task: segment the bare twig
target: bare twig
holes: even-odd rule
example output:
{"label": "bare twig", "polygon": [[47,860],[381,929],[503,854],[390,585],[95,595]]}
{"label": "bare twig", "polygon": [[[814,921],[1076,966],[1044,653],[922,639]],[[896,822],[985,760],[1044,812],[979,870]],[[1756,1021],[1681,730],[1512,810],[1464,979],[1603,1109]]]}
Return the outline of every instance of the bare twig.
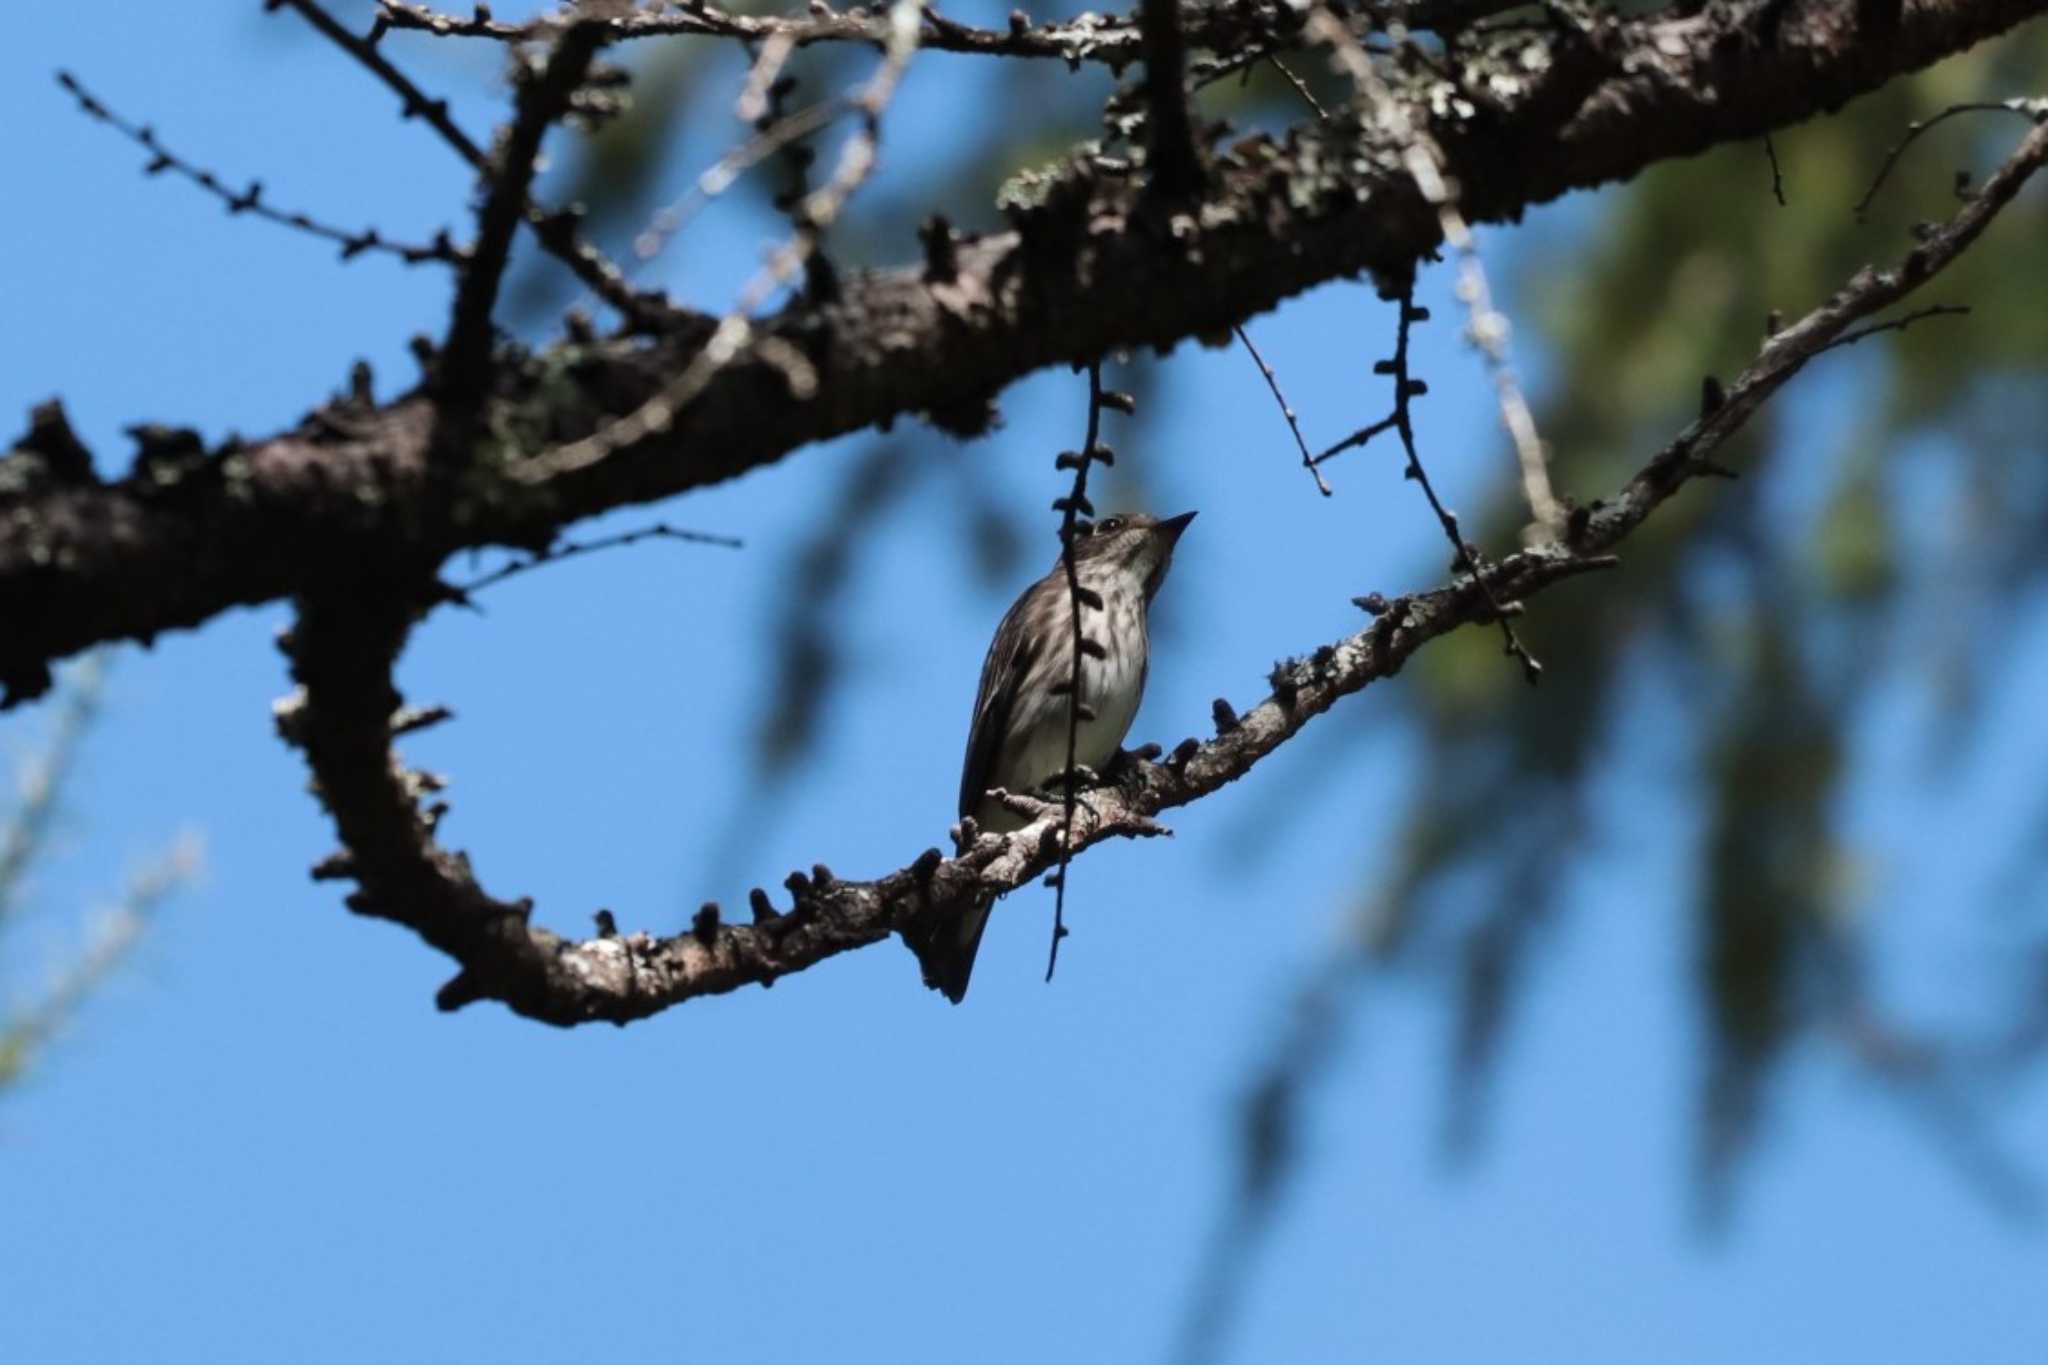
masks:
{"label": "bare twig", "polygon": [[58,71],[56,80],[75,100],[86,115],[116,130],[151,154],[144,173],[155,176],[167,172],[181,176],[222,202],[231,215],[246,214],[338,245],[344,262],[370,252],[395,256],[409,266],[430,261],[460,266],[467,257],[453,244],[444,229],[426,246],[388,240],[374,227],[353,232],[321,222],[303,213],[279,209],[263,201],[263,183],[252,180],[244,190],[233,190],[216,174],[188,161],[164,146],[152,126],[135,124],[119,116],[68,71]]}
{"label": "bare twig", "polygon": [[1998,102],[1970,102],[1955,104],[1928,119],[1909,123],[1905,135],[1887,151],[1874,178],[1863,196],[1853,208],[1858,221],[1864,220],[1875,197],[1905,152],[1924,134],[1947,120],[1962,114],[1984,112],[2003,112],[2021,115],[2038,126],[2048,117],[2048,97],[2016,97]]}
{"label": "bare twig", "polygon": [[755,133],[777,142],[776,156],[783,169],[782,181],[770,200],[778,210],[792,217],[793,225],[800,230],[807,225],[802,213],[811,188],[811,170],[817,154],[801,137],[775,137],[776,128],[792,120],[784,108],[799,83],[797,77],[776,75],[793,45],[772,38],[763,44],[748,80],[749,90],[743,93],[735,112],[752,124]]}
{"label": "bare twig", "polygon": [[698,177],[684,195],[656,213],[650,223],[634,240],[635,268],[656,257],[693,217],[734,185],[747,170],[822,129],[854,106],[852,101],[836,97],[791,113],[727,154]]}
{"label": "bare twig", "polygon": [[[978,28],[947,19],[927,4],[923,45],[935,51],[996,57],[1059,60],[1074,67],[1095,62],[1119,71],[1142,58],[1141,22],[1129,16],[1084,13],[1067,22],[1036,24],[1018,10],[1004,30]],[[821,43],[853,43],[881,48],[887,45],[886,21],[861,8],[836,10],[817,0],[803,16],[741,14],[693,0],[689,3],[646,9],[603,19],[615,41],[685,35],[756,41],[779,35],[801,47]],[[1241,53],[1261,40],[1274,40],[1272,50],[1299,45],[1300,16],[1282,0],[1243,0],[1229,5],[1185,6],[1179,18],[1189,46],[1217,53]],[[380,0],[379,27],[513,43],[545,39],[577,13],[569,8],[526,22],[502,22],[483,10],[466,19],[407,0]],[[1378,24],[1404,23],[1410,31],[1463,29],[1482,17],[1521,6],[1524,0],[1376,0],[1362,7]]]}
{"label": "bare twig", "polygon": [[1372,66],[1371,57],[1346,25],[1327,9],[1318,5],[1307,20],[1308,35],[1331,48],[1338,66],[1349,76],[1371,124],[1394,144],[1420,194],[1435,209],[1443,236],[1460,257],[1457,293],[1469,312],[1468,337],[1484,356],[1495,382],[1503,422],[1511,436],[1537,537],[1554,540],[1562,524],[1563,511],[1551,489],[1546,458],[1530,407],[1522,393],[1509,358],[1510,322],[1493,304],[1474,235],[1458,204],[1458,186],[1444,175],[1444,155],[1426,130],[1415,125],[1407,110]]}
{"label": "bare twig", "polygon": [[1349,435],[1314,456],[1311,463],[1318,466],[1335,456],[1355,448],[1363,447],[1376,437],[1395,428],[1399,420],[1398,410],[1382,418],[1359,428]]}
{"label": "bare twig", "polygon": [[1145,69],[1144,88],[1147,105],[1147,186],[1153,191],[1170,199],[1183,199],[1201,190],[1204,174],[1188,108],[1186,42],[1182,32],[1180,0],[1139,0],[1139,20]]}
{"label": "bare twig", "polygon": [[381,24],[372,31],[373,37],[360,37],[352,33],[314,0],[265,0],[266,11],[288,8],[300,15],[308,24],[359,63],[400,98],[402,118],[421,118],[482,177],[491,175],[490,161],[484,150],[455,123],[445,99],[431,97],[379,52],[373,35],[381,33]]}
{"label": "bare twig", "polygon": [[739,538],[676,528],[663,522],[632,531],[586,541],[567,543],[553,547],[507,565],[466,583],[450,586],[449,591],[464,602],[475,593],[536,569],[562,561],[610,549],[627,547],[651,539],[660,539],[737,549],[744,546]]}
{"label": "bare twig", "polygon": [[[889,42],[887,19],[863,10],[839,11],[815,3],[805,17],[741,14],[693,2],[663,11],[645,10],[604,20],[617,40],[671,36],[708,36],[754,42],[777,37],[800,47],[821,43],[856,43],[886,49]],[[1127,17],[1085,14],[1068,23],[1037,25],[1015,21],[1005,30],[982,29],[946,19],[927,5],[921,44],[934,50],[991,56],[1103,62],[1120,68],[1140,58],[1143,42],[1139,23]],[[560,13],[524,23],[508,23],[484,17],[463,19],[399,0],[381,0],[381,24],[440,35],[485,38],[503,42],[521,42],[543,37],[565,20]],[[1275,22],[1285,11],[1272,0],[1258,0],[1245,14],[1202,15],[1201,38],[1235,46],[1231,39]]]}
{"label": "bare twig", "polygon": [[1788,202],[1785,195],[1780,165],[1773,136],[1766,132],[1763,141],[1771,173],[1771,183],[1772,193],[1776,203],[1781,207],[1786,207]]}
{"label": "bare twig", "polygon": [[1319,121],[1328,121],[1328,111],[1321,105],[1305,82],[1274,53],[1268,52],[1267,61],[1283,78],[1301,99],[1314,113]]}
{"label": "bare twig", "polygon": [[[1085,601],[1073,550],[1082,515],[1093,515],[1086,491],[1089,473],[1094,463],[1112,464],[1113,453],[1100,442],[1100,416],[1107,403],[1102,385],[1099,359],[1088,366],[1088,412],[1084,442],[1078,452],[1061,453],[1055,468],[1072,468],[1074,477],[1070,493],[1053,504],[1060,513],[1061,562],[1068,586],[1072,668],[1068,686],[1068,718],[1062,804],[1062,832],[1058,868],[1054,874],[1055,912],[1045,981],[1052,981],[1061,943],[1069,932],[1064,925],[1064,899],[1072,850],[1079,723],[1083,706],[1083,668],[1086,642],[1081,621]],[[1099,597],[1092,605],[1101,607]]]}
{"label": "bare twig", "polygon": [[1403,476],[1417,483],[1453,549],[1453,569],[1473,576],[1502,635],[1504,653],[1520,663],[1526,681],[1532,685],[1540,681],[1542,666],[1513,630],[1510,605],[1495,597],[1476,550],[1464,539],[1458,518],[1440,499],[1419,457],[1412,421],[1412,400],[1427,392],[1426,384],[1409,374],[1409,334],[1412,324],[1429,320],[1428,310],[1414,304],[1412,279],[1399,293],[1396,346],[1392,357],[1375,365],[1375,371],[1391,376],[1395,388],[1394,408],[1388,419],[1398,433],[1407,461]]}
{"label": "bare twig", "polygon": [[736,116],[751,125],[769,114],[773,103],[772,92],[780,79],[783,68],[796,49],[794,40],[785,34],[774,34],[762,42],[735,108]]}
{"label": "bare twig", "polygon": [[[378,51],[377,41],[389,26],[389,13],[380,16],[366,37],[357,37],[314,0],[265,0],[265,10],[290,8],[393,91],[401,100],[401,117],[422,119],[489,185],[496,175],[490,157],[454,120],[445,99],[431,97]],[[544,249],[568,267],[584,285],[642,331],[659,331],[667,312],[656,300],[643,299],[630,288],[619,269],[577,234],[575,215],[549,212],[522,195],[514,203]]]}
{"label": "bare twig", "polygon": [[1937,304],[1917,309],[1890,320],[1849,330],[1829,343],[1823,350],[1831,350],[1853,345],[1870,336],[1888,331],[1902,331],[1918,322],[1935,317],[1968,315],[1972,310],[1968,305]]}
{"label": "bare twig", "polygon": [[1242,324],[1232,329],[1258,367],[1275,399],[1299,449],[1304,467],[1310,472],[1320,493],[1327,498],[1333,491],[1317,467],[1319,461],[1311,455],[1299,425],[1297,415],[1278,386],[1276,374],[1257,349]]}
{"label": "bare twig", "polygon": [[[650,9],[591,20],[605,25],[612,41],[675,36],[715,37],[750,42],[777,40],[798,48],[820,43],[854,43],[886,49],[890,41],[888,18],[863,11],[836,12],[816,4],[805,17],[742,14],[695,2],[662,10]],[[956,23],[927,8],[921,45],[937,50],[1000,56],[1082,60],[1084,47],[1106,43],[1120,48],[1126,63],[1138,57],[1138,27],[1129,20],[1090,15],[1067,25],[1023,26],[1000,32]],[[472,37],[517,44],[547,37],[566,23],[584,18],[568,9],[525,22],[506,22],[481,14],[469,20],[401,0],[379,0],[381,26],[449,37]]]}
{"label": "bare twig", "polygon": [[[1387,430],[1396,432],[1405,454],[1404,478],[1417,483],[1452,547],[1454,571],[1474,574],[1500,628],[1505,653],[1520,663],[1526,680],[1534,685],[1540,678],[1542,666],[1521,640],[1511,624],[1512,605],[1492,598],[1476,549],[1465,541],[1457,516],[1440,499],[1419,457],[1412,421],[1412,401],[1428,392],[1426,383],[1410,374],[1409,349],[1411,326],[1429,320],[1429,310],[1414,303],[1412,279],[1392,296],[1398,307],[1396,340],[1393,355],[1374,364],[1374,372],[1391,377],[1394,390],[1392,408],[1388,415],[1362,427],[1311,458],[1304,447],[1304,457],[1311,470],[1344,451],[1364,446]],[[1358,598],[1361,607],[1371,599]]]}
{"label": "bare twig", "polygon": [[500,150],[484,176],[487,192],[477,215],[478,233],[455,298],[449,330],[434,374],[439,391],[472,408],[483,396],[492,351],[492,315],[509,257],[512,238],[526,211],[545,133],[562,115],[588,73],[602,40],[596,25],[580,24],[566,28],[541,72],[523,72],[519,82],[514,121],[500,141]]}

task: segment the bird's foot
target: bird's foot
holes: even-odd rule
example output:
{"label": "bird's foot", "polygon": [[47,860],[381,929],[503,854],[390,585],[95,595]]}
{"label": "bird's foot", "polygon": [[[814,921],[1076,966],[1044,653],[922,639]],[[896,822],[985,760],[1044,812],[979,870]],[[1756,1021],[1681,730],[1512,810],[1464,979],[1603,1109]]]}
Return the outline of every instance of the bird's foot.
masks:
{"label": "bird's foot", "polygon": [[[1071,769],[1073,790],[1078,793],[1089,788],[1104,785],[1104,778],[1089,766],[1076,762]],[[1068,770],[1063,770],[1048,778],[1039,786],[1040,793],[1051,799],[1064,800],[1068,782]]]}
{"label": "bird's foot", "polygon": [[1106,769],[1108,780],[1127,796],[1136,795],[1144,789],[1147,766],[1158,762],[1163,753],[1162,747],[1155,743],[1145,743],[1132,750],[1119,750]]}

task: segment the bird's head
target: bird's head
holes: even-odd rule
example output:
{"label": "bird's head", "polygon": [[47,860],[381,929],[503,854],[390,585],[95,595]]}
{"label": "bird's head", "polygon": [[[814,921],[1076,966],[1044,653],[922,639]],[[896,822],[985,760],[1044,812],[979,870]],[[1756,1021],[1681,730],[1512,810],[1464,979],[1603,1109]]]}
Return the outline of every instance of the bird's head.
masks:
{"label": "bird's head", "polygon": [[1073,542],[1077,567],[1127,572],[1140,579],[1147,602],[1155,595],[1169,568],[1174,546],[1196,513],[1190,512],[1163,519],[1143,514],[1115,514],[1093,523]]}

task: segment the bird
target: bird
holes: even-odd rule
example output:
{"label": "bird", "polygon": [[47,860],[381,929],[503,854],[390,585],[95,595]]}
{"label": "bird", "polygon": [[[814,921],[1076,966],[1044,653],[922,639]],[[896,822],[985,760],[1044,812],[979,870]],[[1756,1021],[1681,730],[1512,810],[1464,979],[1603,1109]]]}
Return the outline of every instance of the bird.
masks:
{"label": "bird", "polygon": [[[1147,613],[1170,567],[1175,547],[1196,512],[1161,519],[1141,514],[1112,515],[1077,528],[1071,540],[1075,585],[1068,581],[1065,552],[1049,573],[1026,589],[1001,620],[983,664],[962,771],[957,812],[983,832],[1006,833],[1025,827],[1030,820],[987,795],[992,787],[1018,794],[1031,794],[1066,775],[1074,668],[1073,604],[1079,601],[1083,640],[1078,706],[1072,708],[1073,763],[1098,772],[1117,756],[1138,710],[1149,671]],[[963,1000],[993,900],[978,901],[951,923],[932,926],[912,942],[928,984],[957,1005]]]}

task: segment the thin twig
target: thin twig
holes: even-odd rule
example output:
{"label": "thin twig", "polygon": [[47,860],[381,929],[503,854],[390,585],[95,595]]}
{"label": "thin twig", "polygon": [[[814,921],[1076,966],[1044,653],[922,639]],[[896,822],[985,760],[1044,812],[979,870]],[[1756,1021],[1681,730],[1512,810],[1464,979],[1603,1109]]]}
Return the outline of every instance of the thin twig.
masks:
{"label": "thin twig", "polygon": [[744,546],[739,538],[676,528],[663,522],[651,526],[610,536],[552,547],[500,568],[469,582],[451,586],[449,591],[466,604],[469,596],[530,571],[565,560],[606,550],[627,547],[653,538],[738,549]]}
{"label": "thin twig", "polygon": [[[741,14],[695,0],[678,0],[601,19],[615,41],[689,35],[750,41],[783,36],[799,47],[828,42],[887,47],[887,22],[863,7],[834,10],[822,0],[812,0],[807,14]],[[1084,12],[1070,21],[1034,24],[1019,10],[1003,30],[980,28],[947,19],[927,4],[922,45],[935,51],[995,57],[1058,60],[1074,67],[1093,62],[1120,71],[1141,57],[1141,26],[1133,16]],[[1283,0],[1235,0],[1229,5],[1183,5],[1179,19],[1189,46],[1212,53],[1251,54],[1250,61],[1299,45],[1299,12]],[[569,5],[527,22],[502,22],[481,6],[473,18],[464,18],[408,0],[381,0],[376,32],[388,28],[514,44],[545,39],[564,24],[585,17]],[[1361,7],[1381,25],[1403,22],[1410,31],[1460,32],[1484,16],[1519,7],[1527,0],[1392,0]]]}
{"label": "thin twig", "polygon": [[1784,191],[1780,165],[1772,135],[1766,132],[1763,139],[1771,173],[1772,191],[1776,203],[1781,207],[1786,207],[1788,203]]}
{"label": "thin twig", "polygon": [[245,190],[233,191],[218,175],[192,163],[165,147],[151,125],[133,123],[119,116],[69,72],[60,70],[55,79],[77,102],[83,113],[119,132],[151,154],[144,173],[153,176],[168,172],[181,176],[222,202],[231,215],[245,214],[339,245],[344,262],[366,253],[390,254],[411,265],[432,261],[459,266],[466,258],[443,230],[426,246],[388,240],[374,227],[355,232],[323,223],[303,213],[278,209],[263,201],[261,181],[251,181]]}
{"label": "thin twig", "polygon": [[[808,264],[818,250],[824,234],[875,167],[882,117],[919,42],[921,0],[896,0],[890,11],[892,39],[880,68],[852,102],[862,126],[846,141],[831,180],[805,198],[795,211],[802,225],[746,288],[734,309],[723,318],[708,341],[678,376],[631,413],[574,442],[557,447],[511,467],[510,474],[527,483],[539,483],[584,469],[627,447],[663,432],[712,380],[756,340],[752,314]],[[756,347],[783,370],[794,397],[806,399],[815,391],[816,375],[800,352],[788,345],[774,348]]]}
{"label": "thin twig", "polygon": [[1083,666],[1085,646],[1082,618],[1084,602],[1074,551],[1081,515],[1093,512],[1086,493],[1089,471],[1095,463],[1109,463],[1112,457],[1100,441],[1100,419],[1105,403],[1098,360],[1089,364],[1088,407],[1085,439],[1080,451],[1056,460],[1056,468],[1071,462],[1075,475],[1070,493],[1053,504],[1061,513],[1061,560],[1069,592],[1072,670],[1068,685],[1068,719],[1062,807],[1062,836],[1058,869],[1054,875],[1055,913],[1045,981],[1052,981],[1061,942],[1069,933],[1064,924],[1064,900],[1072,849],[1073,822],[1077,803],[1075,786],[1078,751],[1078,727],[1083,706]]}
{"label": "thin twig", "polygon": [[454,301],[448,333],[434,372],[439,391],[471,406],[480,401],[490,367],[493,313],[515,233],[525,215],[546,132],[560,118],[587,75],[601,43],[601,32],[593,25],[575,25],[564,31],[542,72],[521,72],[513,123],[501,141],[498,156],[483,178],[488,189],[477,213],[478,234]]}
{"label": "thin twig", "polygon": [[1412,121],[1407,110],[1372,66],[1369,53],[1339,18],[1320,5],[1310,12],[1306,29],[1311,38],[1330,47],[1338,65],[1348,75],[1372,125],[1396,146],[1419,193],[1436,211],[1442,235],[1460,257],[1457,293],[1469,312],[1468,337],[1483,354],[1495,381],[1500,411],[1517,456],[1525,496],[1541,538],[1555,539],[1563,527],[1563,511],[1551,488],[1546,460],[1534,418],[1508,357],[1510,322],[1494,305],[1475,238],[1458,205],[1457,187],[1443,174],[1444,157],[1431,136]]}
{"label": "thin twig", "polygon": [[1484,565],[1473,548],[1463,537],[1458,518],[1439,497],[1419,457],[1412,422],[1411,401],[1427,392],[1427,385],[1409,375],[1409,334],[1412,324],[1429,320],[1428,310],[1413,304],[1413,283],[1411,279],[1399,296],[1395,355],[1375,366],[1377,372],[1391,375],[1395,388],[1394,410],[1390,419],[1399,435],[1407,461],[1404,477],[1417,482],[1454,551],[1453,570],[1469,574],[1477,585],[1503,637],[1503,653],[1520,662],[1526,681],[1533,686],[1540,681],[1542,666],[1513,629],[1508,606],[1495,596]]}
{"label": "thin twig", "polygon": [[751,125],[772,112],[773,92],[779,81],[784,67],[795,50],[795,41],[785,34],[774,34],[761,44],[735,107],[736,116]]}
{"label": "thin twig", "polygon": [[1864,220],[1875,197],[1905,152],[1925,133],[1949,119],[1962,114],[1980,112],[2003,112],[2019,114],[2037,125],[2048,119],[2048,97],[2016,97],[2002,102],[1969,102],[1953,105],[1928,119],[1909,124],[1905,135],[1887,151],[1874,178],[1865,194],[1853,208],[1858,221]]}
{"label": "thin twig", "polygon": [[[614,40],[686,36],[726,38],[747,42],[780,39],[798,47],[834,42],[862,44],[887,49],[888,21],[867,11],[839,12],[815,4],[805,16],[741,14],[693,1],[660,10],[652,8],[600,19]],[[1118,45],[1128,61],[1138,56],[1138,28],[1129,19],[1094,16],[1066,25],[1026,26],[1003,32],[960,24],[927,9],[922,44],[933,49],[1008,57],[1070,58],[1088,41]],[[468,20],[403,0],[380,0],[379,26],[449,37],[481,38],[516,44],[544,38],[570,20],[568,10],[523,22],[500,21],[483,12]]]}
{"label": "thin twig", "polygon": [[820,130],[855,106],[850,99],[835,97],[792,113],[738,148],[733,149],[693,181],[689,190],[674,202],[655,213],[648,227],[634,238],[634,265],[636,269],[658,255],[685,225],[715,199],[731,188],[748,169]]}
{"label": "thin twig", "polygon": [[[1298,38],[1291,35],[1262,43],[1252,43],[1221,53],[1212,53],[1197,58],[1189,63],[1189,83],[1192,90],[1201,90],[1234,74],[1246,73],[1255,65],[1276,58],[1277,54],[1294,51],[1300,44]],[[1389,56],[1388,50],[1365,43],[1365,50],[1376,55]],[[1327,112],[1320,117],[1327,119]]]}
{"label": "thin twig", "polygon": [[1316,98],[1306,83],[1273,52],[1266,53],[1266,60],[1285,80],[1300,98],[1315,114],[1319,121],[1328,121],[1329,114]]}
{"label": "thin twig", "polygon": [[[735,113],[751,124],[756,134],[771,135],[780,124],[786,123],[785,104],[799,83],[796,77],[776,75],[793,45],[773,37],[763,45]],[[810,171],[817,154],[801,137],[782,137],[775,153],[783,169],[782,184],[773,193],[771,202],[777,210],[791,217],[793,226],[800,230],[806,226],[805,205],[812,188]]]}
{"label": "thin twig", "polygon": [[[388,10],[375,21],[367,37],[357,37],[313,0],[264,0],[267,12],[289,7],[397,94],[401,102],[401,118],[421,118],[489,185],[495,178],[489,155],[452,119],[446,99],[432,98],[378,51],[377,41],[391,24]],[[627,283],[622,272],[577,233],[575,215],[548,211],[522,195],[517,208],[544,249],[568,267],[589,289],[642,331],[660,330],[667,310],[656,300],[642,299]]]}
{"label": "thin twig", "polygon": [[1351,449],[1364,446],[1377,436],[1395,428],[1398,421],[1398,413],[1391,413],[1387,416],[1360,428],[1313,457],[1311,464],[1317,466],[1337,455]]}
{"label": "thin twig", "polygon": [[[805,15],[744,14],[693,1],[649,8],[600,20],[615,40],[683,36],[726,38],[752,42],[780,36],[800,47],[821,43],[854,43],[886,49],[890,41],[888,19],[858,7],[837,11],[816,0]],[[928,5],[924,12],[921,45],[936,51],[1003,57],[1101,63],[1120,69],[1141,57],[1143,40],[1140,21],[1129,16],[1086,13],[1064,23],[1034,24],[1020,14],[1005,29],[984,29],[950,20]],[[526,22],[503,22],[484,14],[469,20],[403,0],[380,0],[380,25],[450,37],[472,37],[514,44],[546,37],[566,20],[568,9]],[[1181,19],[1192,45],[1212,50],[1239,50],[1248,36],[1295,26],[1283,0],[1251,0],[1247,4],[1187,9]]]}
{"label": "thin twig", "polygon": [[788,152],[796,167],[792,203],[798,202],[807,188],[803,178],[810,162],[810,150],[794,151],[798,144],[856,105],[850,98],[836,96],[786,116],[781,109],[796,80],[782,78],[782,71],[797,44],[787,34],[775,33],[760,44],[735,107],[735,115],[755,129],[755,137],[728,152],[694,181],[684,195],[656,212],[648,227],[634,237],[635,269],[660,253],[694,215],[737,183],[743,174],[771,156]]}
{"label": "thin twig", "polygon": [[1180,0],[1139,0],[1139,19],[1145,68],[1143,82],[1147,105],[1147,187],[1172,200],[1198,193],[1205,177],[1188,106],[1186,42],[1182,30]]}
{"label": "thin twig", "polygon": [[[483,149],[454,122],[445,99],[431,97],[380,53],[373,38],[357,37],[314,0],[264,0],[267,13],[286,7],[299,14],[306,22],[368,70],[401,99],[401,117],[422,119],[481,176],[491,175],[489,159]],[[372,33],[382,33],[381,21]]]}
{"label": "thin twig", "polygon": [[1275,372],[1266,362],[1249,337],[1242,324],[1232,327],[1235,334],[1254,360],[1274,397],[1299,449],[1304,467],[1312,476],[1320,493],[1327,498],[1333,491],[1317,467],[1318,461],[1311,455],[1300,428],[1296,412],[1287,401],[1278,384]]}
{"label": "thin twig", "polygon": [[1920,321],[1937,316],[1966,316],[1972,311],[1969,305],[1940,304],[1923,307],[1891,320],[1850,329],[1820,349],[1824,351],[1852,345],[1872,335],[1892,331],[1902,331]]}

